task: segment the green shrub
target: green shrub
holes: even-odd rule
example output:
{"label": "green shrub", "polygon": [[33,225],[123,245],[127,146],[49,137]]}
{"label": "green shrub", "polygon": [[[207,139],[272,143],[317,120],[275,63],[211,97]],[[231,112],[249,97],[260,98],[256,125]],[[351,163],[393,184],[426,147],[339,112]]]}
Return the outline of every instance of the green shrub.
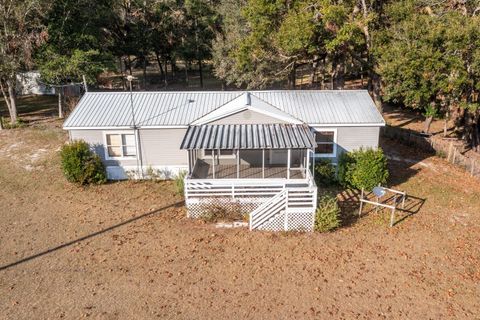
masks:
{"label": "green shrub", "polygon": [[386,157],[381,149],[369,149],[360,149],[355,151],[342,154],[339,161],[338,175],[338,179],[341,184],[346,187],[350,187],[358,189],[372,190],[377,185],[386,183],[389,175]]}
{"label": "green shrub", "polygon": [[317,163],[315,165],[315,180],[317,184],[318,185],[322,186],[327,187],[334,185],[337,183],[336,176],[336,169],[334,165],[328,160],[322,159]]}
{"label": "green shrub", "polygon": [[325,195],[320,198],[318,207],[316,211],[315,220],[315,230],[321,232],[327,232],[339,227],[341,222],[340,217],[340,209],[338,205],[336,197],[329,195]]}
{"label": "green shrub", "polygon": [[175,178],[175,185],[177,194],[184,196],[184,180],[187,173],[186,171],[180,171],[176,177]]}
{"label": "green shrub", "polygon": [[61,152],[61,162],[63,171],[68,181],[81,184],[81,185],[92,184],[101,184],[107,181],[106,176],[105,168],[99,156],[95,154],[91,151],[89,146],[86,142],[79,140],[63,146]]}

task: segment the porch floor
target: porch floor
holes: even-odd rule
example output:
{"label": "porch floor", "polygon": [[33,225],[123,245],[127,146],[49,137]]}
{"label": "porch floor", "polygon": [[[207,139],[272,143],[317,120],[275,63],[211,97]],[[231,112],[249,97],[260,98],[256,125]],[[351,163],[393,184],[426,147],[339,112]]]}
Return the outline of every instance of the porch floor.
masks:
{"label": "porch floor", "polygon": [[[215,179],[237,179],[237,165],[233,164],[220,164],[215,166]],[[203,161],[198,161],[193,171],[192,177],[195,179],[213,179],[213,166]],[[240,177],[244,179],[262,178],[262,167],[253,166],[246,164],[242,164],[239,171]],[[265,166],[265,179],[278,178],[287,178],[287,167],[279,165],[280,166]],[[304,179],[305,176],[302,170],[292,168],[290,171],[290,179]]]}

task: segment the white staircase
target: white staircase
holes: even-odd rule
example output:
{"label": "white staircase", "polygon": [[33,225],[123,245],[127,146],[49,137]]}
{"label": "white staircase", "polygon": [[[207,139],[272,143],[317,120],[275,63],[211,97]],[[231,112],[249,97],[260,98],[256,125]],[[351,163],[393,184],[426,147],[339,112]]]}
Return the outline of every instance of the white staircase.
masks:
{"label": "white staircase", "polygon": [[289,231],[293,230],[300,231],[313,231],[314,217],[316,205],[317,188],[297,188],[295,187],[283,189],[274,196],[263,203],[256,209],[250,213],[249,220],[249,224],[250,230],[283,231]]}

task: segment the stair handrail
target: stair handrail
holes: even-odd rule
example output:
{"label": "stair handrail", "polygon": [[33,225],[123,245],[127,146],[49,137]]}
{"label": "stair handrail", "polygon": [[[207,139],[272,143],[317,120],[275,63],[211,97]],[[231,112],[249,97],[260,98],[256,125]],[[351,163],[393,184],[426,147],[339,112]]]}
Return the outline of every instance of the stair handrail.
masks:
{"label": "stair handrail", "polygon": [[267,201],[261,204],[260,206],[250,213],[249,218],[249,224],[250,230],[254,229],[258,223],[268,219],[275,215],[277,213],[268,211],[273,206],[277,205],[279,201],[283,202],[283,205],[286,206],[286,197],[287,189],[282,189],[278,194],[271,198]]}

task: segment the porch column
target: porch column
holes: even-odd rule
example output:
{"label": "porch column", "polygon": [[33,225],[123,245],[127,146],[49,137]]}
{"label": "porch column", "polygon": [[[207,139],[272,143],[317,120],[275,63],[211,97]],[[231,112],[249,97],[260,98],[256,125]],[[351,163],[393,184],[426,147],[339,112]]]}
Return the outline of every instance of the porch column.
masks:
{"label": "porch column", "polygon": [[237,164],[236,162],[237,166],[237,179],[241,178],[240,177],[240,149],[237,149],[236,156]]}
{"label": "porch column", "polygon": [[316,152],[312,151],[312,176],[314,180],[315,178],[315,153]]}
{"label": "porch column", "polygon": [[193,170],[192,169],[192,154],[191,150],[188,150],[188,161],[189,171],[189,175],[191,175]]}
{"label": "porch column", "polygon": [[312,152],[308,149],[304,150],[306,151],[306,157],[305,176],[307,176],[307,170],[310,170],[310,152]]}
{"label": "porch column", "polygon": [[214,180],[215,178],[215,149],[212,149],[212,176]]}
{"label": "porch column", "polygon": [[288,149],[287,156],[288,157],[287,162],[287,179],[290,179],[290,174],[291,158],[291,149]]}
{"label": "porch column", "polygon": [[265,179],[265,149],[262,149],[262,178]]}

